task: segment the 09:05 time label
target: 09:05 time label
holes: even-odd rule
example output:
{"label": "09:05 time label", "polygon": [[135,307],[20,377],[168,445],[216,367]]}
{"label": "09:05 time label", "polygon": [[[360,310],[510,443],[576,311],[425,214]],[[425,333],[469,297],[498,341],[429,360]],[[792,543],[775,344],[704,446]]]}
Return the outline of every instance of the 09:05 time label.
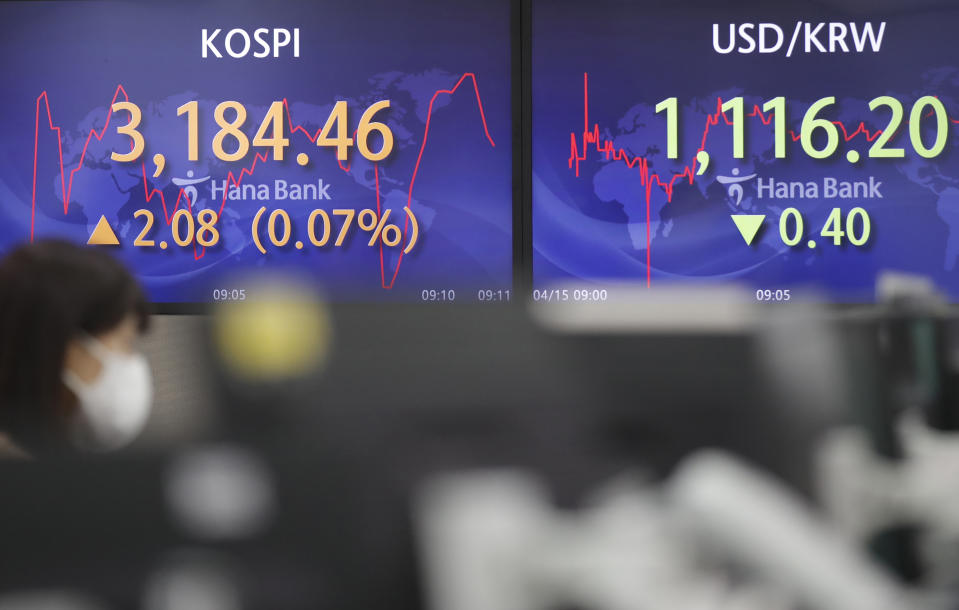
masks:
{"label": "09:05 time label", "polygon": [[789,302],[791,299],[791,289],[778,289],[774,290],[770,289],[757,289],[755,295],[758,302]]}

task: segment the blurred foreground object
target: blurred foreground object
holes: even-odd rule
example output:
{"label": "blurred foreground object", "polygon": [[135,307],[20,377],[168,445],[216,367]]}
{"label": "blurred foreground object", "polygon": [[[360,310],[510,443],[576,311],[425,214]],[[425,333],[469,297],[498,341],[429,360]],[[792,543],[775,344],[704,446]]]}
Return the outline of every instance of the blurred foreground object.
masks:
{"label": "blurred foreground object", "polygon": [[906,610],[929,607],[914,601],[863,554],[816,515],[799,498],[752,469],[722,454],[706,453],[688,459],[664,487],[639,486],[606,490],[586,509],[575,512],[553,510],[546,489],[533,477],[516,472],[450,475],[430,481],[419,496],[417,515],[431,609],[440,610],[538,610],[569,605],[597,610],[784,610],[806,608],[821,610]]}
{"label": "blurred foreground object", "polygon": [[332,330],[326,306],[319,293],[293,278],[261,278],[245,281],[243,285],[248,285],[249,300],[220,305],[213,315],[213,339],[216,351],[228,371],[238,378],[261,383],[289,380],[318,374],[328,358],[332,340]]}
{"label": "blurred foreground object", "polygon": [[153,399],[152,372],[146,357],[140,351],[138,341],[149,326],[149,305],[139,284],[130,272],[110,254],[64,241],[48,239],[22,244],[0,259],[0,435],[16,449],[37,459],[86,451],[110,451],[126,446],[138,436],[147,423]]}
{"label": "blurred foreground object", "polygon": [[850,537],[870,546],[876,555],[905,580],[942,596],[959,599],[959,464],[959,363],[955,313],[927,280],[911,276],[891,273],[880,280],[878,291],[882,306],[850,321],[864,330],[861,340],[873,361],[875,372],[858,380],[867,399],[859,404],[855,421],[861,425],[834,430],[824,438],[818,453],[819,490],[827,511]]}
{"label": "blurred foreground object", "polygon": [[306,419],[317,396],[317,388],[329,359],[333,345],[333,332],[328,306],[321,294],[301,278],[273,273],[267,275],[254,275],[237,280],[247,287],[247,301],[220,304],[213,310],[208,329],[208,354],[220,399],[221,437],[259,442],[273,439],[296,427],[298,419]]}
{"label": "blurred foreground object", "polygon": [[[521,307],[325,306],[311,294],[294,291],[214,314],[205,334],[223,428],[205,444],[138,459],[0,467],[6,497],[0,510],[0,593],[54,588],[96,595],[108,607],[170,607],[197,602],[242,607],[419,610],[431,601],[438,610],[522,610],[566,603],[589,610],[795,610],[920,610],[945,608],[913,593],[939,590],[909,586],[856,545],[862,539],[840,519],[830,524],[813,507],[815,441],[836,424],[863,421],[870,443],[890,448],[887,419],[906,398],[931,405],[949,402],[913,383],[922,376],[888,374],[902,332],[889,332],[889,309],[829,311],[813,306],[758,306],[733,293],[720,309],[708,291],[665,293],[587,308],[574,302],[531,313]],[[505,471],[506,479],[462,479],[462,473]],[[639,485],[603,485],[638,472]],[[887,396],[887,384],[903,379],[906,390]]]}

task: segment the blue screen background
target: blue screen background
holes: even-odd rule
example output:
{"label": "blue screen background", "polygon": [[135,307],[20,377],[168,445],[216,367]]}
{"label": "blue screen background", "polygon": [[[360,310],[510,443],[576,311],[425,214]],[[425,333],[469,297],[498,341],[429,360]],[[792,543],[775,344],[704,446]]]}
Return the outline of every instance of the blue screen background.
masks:
{"label": "blue screen background", "polygon": [[[419,300],[422,289],[458,290],[458,300],[476,300],[478,289],[509,289],[512,284],[512,229],[509,2],[502,0],[410,1],[358,0],[349,2],[0,2],[0,75],[0,254],[31,237],[60,237],[84,244],[101,215],[106,215],[123,245],[112,250],[137,273],[154,300],[167,303],[211,301],[213,289],[231,289],[237,271],[291,269],[307,273],[337,301]],[[292,121],[314,134],[325,122],[336,100],[349,101],[351,133],[368,105],[387,98],[393,105],[384,115],[396,138],[396,150],[375,168],[352,148],[347,172],[338,165],[333,148],[318,148],[302,133],[294,133],[284,161],[260,163],[242,184],[317,184],[329,185],[330,201],[227,201],[219,224],[220,244],[204,249],[174,246],[166,219],[172,215],[179,192],[173,178],[211,177],[198,187],[197,209],[221,207],[209,187],[252,165],[255,148],[241,161],[229,164],[216,159],[209,148],[217,129],[212,111],[220,101],[237,100],[248,108],[245,132],[251,139],[272,101],[288,99]],[[340,248],[315,248],[307,241],[306,220],[313,208],[376,208],[376,171],[382,207],[392,209],[391,221],[403,223],[411,179],[423,140],[430,100],[436,95],[433,115],[410,206],[420,222],[420,241],[397,270],[400,248],[368,248],[368,235],[357,233]],[[300,28],[300,58],[286,46],[278,59],[230,58],[223,51],[225,33],[234,28]],[[129,139],[116,133],[115,126],[127,123],[127,113],[116,113],[102,139],[85,142],[91,130],[102,131],[118,86],[144,111],[141,129],[146,141],[147,188],[140,163],[113,163],[109,154],[129,151]],[[265,256],[252,244],[251,221],[260,206],[285,209],[293,219],[294,237],[284,249],[269,246]],[[190,99],[200,101],[200,161],[187,161],[186,119],[175,110]],[[169,241],[170,249],[136,248],[131,245],[145,223],[133,213],[149,208],[157,217],[151,239]],[[67,180],[86,146],[86,154],[74,178],[65,213],[56,132],[50,129],[50,121],[59,128]],[[201,59],[201,28],[223,28],[217,42],[224,59]],[[466,78],[453,96],[435,92],[453,87],[466,73],[474,74],[492,144],[486,135],[472,78]],[[166,156],[166,170],[154,180],[151,159],[157,151]],[[301,151],[310,154],[311,163],[303,168],[294,161]],[[302,251],[291,246],[297,239],[307,243]]]}
{"label": "blue screen background", "polygon": [[[959,298],[959,172],[956,157],[957,128],[951,121],[946,151],[934,159],[920,158],[911,148],[907,126],[889,145],[906,148],[906,159],[869,159],[870,143],[861,135],[840,143],[839,152],[826,160],[812,160],[790,139],[785,160],[773,158],[773,127],[747,117],[745,159],[733,159],[732,130],[722,123],[710,129],[706,146],[712,160],[706,174],[694,180],[678,179],[670,202],[663,189],[653,185],[648,203],[640,171],[590,149],[578,176],[570,166],[571,136],[582,147],[584,124],[584,73],[589,77],[589,130],[598,124],[602,138],[649,162],[649,170],[668,181],[694,160],[708,116],[716,112],[717,99],[745,96],[747,111],[778,95],[787,97],[788,128],[797,132],[808,105],[825,96],[836,96],[838,103],[822,115],[853,128],[863,121],[870,133],[887,126],[889,110],[868,111],[868,101],[883,94],[899,98],[908,114],[916,98],[933,94],[942,101],[951,119],[959,118],[959,54],[954,45],[959,10],[914,10],[904,1],[901,11],[845,13],[821,2],[740,2],[736,3],[533,0],[533,220],[534,284],[538,289],[569,281],[604,285],[627,280],[654,287],[673,282],[700,284],[737,282],[758,289],[791,289],[794,294],[836,302],[872,302],[878,272],[888,269],[928,275],[954,302]],[[785,54],[795,21],[887,22],[880,53]],[[735,173],[767,180],[817,182],[821,191],[824,178],[881,182],[882,199],[759,199],[755,179],[745,182],[743,199],[737,204],[717,178]],[[782,26],[787,40],[777,54],[716,54],[712,42],[712,23],[772,22]],[[871,236],[866,246],[836,245],[819,235],[832,208],[841,207],[844,214],[860,205],[871,216]],[[679,160],[666,159],[666,121],[653,110],[659,101],[675,96],[679,104]],[[805,217],[805,236],[798,247],[785,247],[779,233],[779,216],[786,207],[796,207]],[[729,216],[736,213],[767,214],[766,224],[752,246],[746,245]],[[926,144],[931,145],[935,120],[927,119],[922,131]],[[858,149],[863,159],[853,166],[845,157],[847,149]],[[806,239],[816,239],[817,248],[808,248]]]}

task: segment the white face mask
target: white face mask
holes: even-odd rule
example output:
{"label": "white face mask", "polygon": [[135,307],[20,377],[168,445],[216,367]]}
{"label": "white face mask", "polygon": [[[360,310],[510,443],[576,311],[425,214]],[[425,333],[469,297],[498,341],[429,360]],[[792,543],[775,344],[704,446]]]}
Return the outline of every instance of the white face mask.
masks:
{"label": "white face mask", "polygon": [[148,362],[142,354],[124,354],[113,351],[95,339],[88,337],[83,346],[101,363],[102,369],[98,377],[92,382],[84,382],[70,370],[63,371],[63,382],[80,400],[80,417],[76,431],[76,441],[84,449],[107,451],[118,449],[131,442],[143,429],[150,413],[153,395],[151,372]]}

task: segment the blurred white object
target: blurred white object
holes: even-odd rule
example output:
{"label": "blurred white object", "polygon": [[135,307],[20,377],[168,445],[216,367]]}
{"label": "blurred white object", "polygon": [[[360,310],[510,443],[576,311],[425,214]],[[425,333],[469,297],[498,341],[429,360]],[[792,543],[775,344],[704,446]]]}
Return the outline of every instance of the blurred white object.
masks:
{"label": "blurred white object", "polygon": [[606,610],[707,608],[701,604],[722,588],[722,583],[697,580],[695,553],[691,545],[684,548],[681,536],[674,530],[668,512],[652,495],[623,496],[578,514],[556,512],[550,507],[547,494],[534,478],[513,472],[490,472],[440,478],[427,485],[418,502],[417,520],[431,609],[438,610],[537,610],[567,603]]}
{"label": "blurred white object", "polygon": [[546,295],[557,295],[556,300],[545,298],[531,304],[531,314],[536,321],[549,330],[562,333],[575,333],[579,332],[602,333],[641,332],[686,334],[711,333],[717,334],[738,333],[754,328],[757,320],[763,315],[763,308],[757,304],[753,292],[738,286],[661,286],[652,291],[632,284],[612,285],[608,290],[610,297],[608,301],[577,300],[569,295],[592,292],[594,287],[590,285],[564,284],[556,288],[541,290]]}
{"label": "blurred white object", "polygon": [[668,487],[667,494],[674,506],[684,514],[703,540],[731,555],[764,579],[780,586],[795,599],[811,607],[826,610],[901,610],[913,607],[893,581],[859,551],[857,546],[820,518],[789,490],[735,460],[718,453],[704,453],[689,459]]}
{"label": "blurred white object", "polygon": [[[904,458],[898,462],[884,459],[874,453],[864,433],[858,429],[839,430],[827,437],[818,453],[820,493],[828,512],[844,531],[859,541],[884,528],[905,523],[919,525],[924,529],[927,544],[938,542],[943,547],[959,548],[959,453],[959,434],[937,431],[926,426],[914,416],[907,415],[898,423]],[[934,569],[941,562],[928,562]]]}
{"label": "blurred white object", "polygon": [[72,391],[79,401],[79,411],[74,432],[78,445],[83,449],[97,451],[113,451],[126,446],[139,436],[145,427],[152,408],[153,398],[152,370],[146,356],[141,353],[120,353],[108,347],[95,338],[89,337],[83,342],[84,348],[101,364],[101,371],[93,381],[85,381],[68,369],[62,373],[63,383]]}
{"label": "blurred white object", "polygon": [[142,606],[144,610],[242,610],[242,597],[236,579],[227,565],[226,561],[214,554],[201,552],[192,553],[188,552],[168,559],[165,565],[150,577],[146,587]]}
{"label": "blurred white object", "polygon": [[256,535],[270,524],[275,512],[276,500],[272,477],[267,467],[255,454],[243,449],[227,446],[217,446],[187,451],[176,457],[167,474],[166,483],[167,500],[176,522],[190,534],[202,539],[240,539]]}
{"label": "blurred white object", "polygon": [[432,608],[446,608],[450,610],[523,610],[534,607],[533,592],[525,585],[526,575],[523,559],[529,548],[535,546],[545,526],[543,492],[532,479],[514,473],[490,473],[438,479],[428,484],[418,500],[416,515],[418,531]]}
{"label": "blurred white object", "polygon": [[932,299],[941,301],[934,281],[927,276],[893,271],[883,271],[878,277],[876,287],[876,297],[879,302],[889,302],[899,299]]}
{"label": "blurred white object", "polygon": [[[720,454],[706,454],[687,462],[664,493],[649,487],[612,491],[587,509],[573,513],[556,512],[536,479],[513,471],[450,475],[432,480],[417,498],[416,518],[429,602],[432,610],[544,610],[563,603],[596,610],[785,610],[801,606],[823,610],[906,610],[913,607],[894,584],[789,493],[752,470]],[[733,580],[719,559],[747,569],[752,580]]]}

